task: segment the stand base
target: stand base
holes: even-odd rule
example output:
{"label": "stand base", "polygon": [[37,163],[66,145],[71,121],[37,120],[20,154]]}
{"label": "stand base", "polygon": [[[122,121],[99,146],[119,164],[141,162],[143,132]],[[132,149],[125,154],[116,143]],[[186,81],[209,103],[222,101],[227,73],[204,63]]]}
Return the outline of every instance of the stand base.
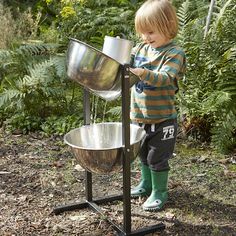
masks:
{"label": "stand base", "polygon": [[[157,231],[161,231],[165,229],[165,225],[162,223],[144,228],[131,232],[131,214],[130,191],[130,120],[129,116],[130,110],[130,99],[129,68],[129,64],[122,65],[122,79],[121,83],[122,87],[122,145],[124,146],[123,151],[123,195],[113,196],[95,200],[92,199],[92,173],[86,170],[86,181],[85,183],[86,201],[81,203],[75,203],[67,205],[61,206],[56,207],[53,211],[55,214],[59,214],[65,211],[70,211],[84,208],[89,207],[102,215],[112,226],[116,230],[118,235],[122,236],[129,235],[146,235]],[[123,226],[122,228],[114,223],[113,221],[108,219],[108,218],[99,208],[97,204],[102,203],[110,202],[116,200],[123,200]],[[84,100],[83,104],[85,109],[84,118],[84,124],[90,124],[90,107],[89,92],[84,88]]]}
{"label": "stand base", "polygon": [[58,206],[53,209],[53,213],[57,215],[66,211],[71,211],[86,208],[88,207],[102,215],[112,226],[115,231],[117,231],[117,235],[120,236],[129,236],[127,235],[134,236],[138,236],[145,235],[159,231],[163,231],[165,228],[165,224],[161,223],[151,226],[150,226],[140,229],[130,232],[124,232],[124,230],[117,225],[111,220],[106,217],[102,212],[97,204],[98,204],[115,201],[118,200],[122,200],[123,196],[124,195],[116,195],[104,198],[99,198],[95,200],[91,201],[86,201],[78,203],[73,203],[61,206]]}

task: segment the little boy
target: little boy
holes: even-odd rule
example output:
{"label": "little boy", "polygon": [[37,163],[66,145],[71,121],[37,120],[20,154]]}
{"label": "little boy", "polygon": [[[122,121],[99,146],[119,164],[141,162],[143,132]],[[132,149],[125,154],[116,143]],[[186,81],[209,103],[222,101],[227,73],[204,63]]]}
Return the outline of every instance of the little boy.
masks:
{"label": "little boy", "polygon": [[178,90],[178,80],[182,78],[184,74],[186,66],[185,52],[171,40],[176,36],[178,29],[178,23],[176,13],[174,8],[168,0],[147,0],[139,9],[136,13],[135,20],[135,27],[136,31],[141,37],[143,42],[134,47],[132,53],[131,68],[129,69],[141,79],[131,90],[131,108],[130,113],[131,121],[144,127],[147,134],[141,144],[140,154],[141,168],[141,180],[139,184],[131,190],[131,197],[144,196],[149,196],[143,205],[143,209],[149,211],[162,209],[168,197],[168,173],[170,169],[168,161],[173,155],[177,132],[177,114],[175,106],[175,95]]}

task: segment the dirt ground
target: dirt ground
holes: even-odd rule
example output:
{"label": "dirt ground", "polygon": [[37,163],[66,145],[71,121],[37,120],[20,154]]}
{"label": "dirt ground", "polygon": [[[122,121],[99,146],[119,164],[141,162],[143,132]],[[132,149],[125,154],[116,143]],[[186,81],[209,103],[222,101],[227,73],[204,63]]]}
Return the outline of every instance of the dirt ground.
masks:
{"label": "dirt ground", "polygon": [[[123,225],[123,202],[119,201],[98,205],[104,215],[99,214],[88,208],[73,211],[69,211],[56,215],[52,211],[58,205],[85,201],[85,170],[80,167],[70,151],[69,147],[64,144],[61,137],[44,138],[41,134],[17,135],[12,135],[1,132],[0,137],[0,235],[4,236],[49,235],[113,236],[116,232],[106,218],[112,219],[117,225]],[[236,178],[235,155],[223,156],[214,152],[208,147],[194,147],[178,140],[176,151],[176,157],[171,160],[171,168],[169,182],[169,201],[161,212],[144,212],[141,207],[146,198],[132,199],[132,231],[162,222],[167,226],[164,231],[152,233],[148,235],[177,235],[181,236],[190,235],[210,236],[214,235],[227,236],[236,235]],[[93,198],[108,196],[115,194],[122,194],[122,173],[102,175],[93,174]],[[138,182],[139,174],[137,160],[132,164],[131,173],[131,181],[133,186]]]}

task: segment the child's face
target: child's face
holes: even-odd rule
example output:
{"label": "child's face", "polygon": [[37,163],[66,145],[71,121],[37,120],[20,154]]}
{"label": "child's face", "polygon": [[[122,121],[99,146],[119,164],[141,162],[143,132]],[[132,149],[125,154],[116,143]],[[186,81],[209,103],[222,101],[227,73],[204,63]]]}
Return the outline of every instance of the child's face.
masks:
{"label": "child's face", "polygon": [[145,43],[149,44],[150,45],[154,48],[156,48],[164,45],[168,43],[169,43],[170,39],[167,38],[158,32],[156,31],[146,31],[148,32],[143,32],[141,36]]}

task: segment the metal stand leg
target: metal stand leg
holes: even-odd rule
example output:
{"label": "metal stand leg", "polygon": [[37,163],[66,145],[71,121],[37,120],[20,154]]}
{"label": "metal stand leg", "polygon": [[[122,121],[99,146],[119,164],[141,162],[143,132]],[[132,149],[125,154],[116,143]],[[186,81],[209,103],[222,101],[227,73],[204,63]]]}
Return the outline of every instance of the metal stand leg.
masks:
{"label": "metal stand leg", "polygon": [[[83,103],[84,111],[85,109],[84,116],[84,125],[89,125],[90,123],[90,94],[88,90],[84,89]],[[85,179],[86,183],[85,184],[86,200],[88,201],[92,201],[92,173],[86,170],[85,173]]]}
{"label": "metal stand leg", "polygon": [[127,234],[131,232],[131,210],[130,189],[130,184],[131,186],[130,177],[130,120],[129,116],[130,106],[130,97],[129,88],[130,90],[129,81],[129,65],[124,65],[122,72],[123,72],[122,81],[122,140],[124,148],[123,163],[123,213],[124,211],[123,218],[123,226],[124,230]]}
{"label": "metal stand leg", "polygon": [[[165,225],[162,223],[133,231],[131,233],[131,203],[130,188],[131,184],[130,177],[131,176],[130,169],[130,121],[129,117],[130,101],[129,88],[130,90],[129,79],[129,64],[122,66],[122,131],[123,155],[123,195],[117,195],[93,200],[92,191],[92,173],[88,171],[85,172],[86,182],[86,201],[79,203],[74,203],[54,208],[53,211],[56,215],[66,211],[70,211],[89,207],[93,210],[103,215],[104,215],[97,204],[101,204],[118,200],[123,200],[123,227],[121,228],[112,221],[113,220],[107,219],[107,220],[117,232],[121,236],[132,235],[139,236],[148,234],[153,233],[157,231],[161,231],[165,229]],[[90,111],[89,92],[84,89],[84,106],[85,110],[84,119],[84,124],[86,125],[90,124]]]}

